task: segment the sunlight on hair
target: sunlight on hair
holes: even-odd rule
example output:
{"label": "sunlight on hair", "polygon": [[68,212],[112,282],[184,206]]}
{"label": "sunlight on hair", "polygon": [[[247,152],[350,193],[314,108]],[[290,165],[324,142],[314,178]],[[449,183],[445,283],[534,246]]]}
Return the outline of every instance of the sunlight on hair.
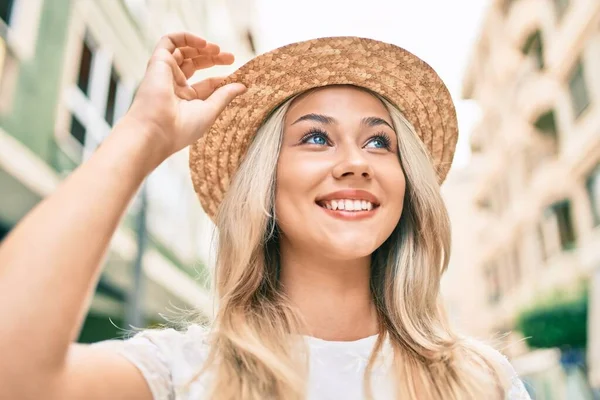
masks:
{"label": "sunlight on hair", "polygon": [[[399,156],[407,181],[405,207],[399,224],[389,238],[372,256],[371,287],[380,322],[380,333],[365,374],[365,396],[372,399],[369,375],[380,358],[385,340],[391,344],[397,397],[403,399],[503,399],[510,384],[508,362],[488,345],[459,336],[449,326],[439,294],[441,276],[447,267],[450,254],[450,224],[438,183],[434,167],[414,129],[398,109],[380,96],[373,94],[386,105],[398,135]],[[204,373],[213,375],[210,399],[222,400],[267,398],[293,400],[305,399],[308,368],[308,353],[301,336],[303,321],[278,288],[279,268],[275,202],[276,167],[283,133],[284,119],[293,97],[276,109],[258,131],[221,205],[217,218],[219,237],[214,283],[218,309],[210,334],[211,351],[205,367],[195,378]]]}

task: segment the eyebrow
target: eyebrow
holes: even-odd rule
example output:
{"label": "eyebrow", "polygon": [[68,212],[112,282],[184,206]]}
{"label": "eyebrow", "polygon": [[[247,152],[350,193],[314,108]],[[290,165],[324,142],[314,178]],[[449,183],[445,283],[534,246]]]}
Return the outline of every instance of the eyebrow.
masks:
{"label": "eyebrow", "polygon": [[[328,116],[320,114],[311,113],[302,116],[292,123],[292,125],[302,121],[315,121],[324,124],[337,124],[338,122],[335,118]],[[381,125],[385,125],[394,130],[394,129],[388,122],[381,118],[377,117],[366,117],[361,120],[361,124],[369,127],[373,127]]]}

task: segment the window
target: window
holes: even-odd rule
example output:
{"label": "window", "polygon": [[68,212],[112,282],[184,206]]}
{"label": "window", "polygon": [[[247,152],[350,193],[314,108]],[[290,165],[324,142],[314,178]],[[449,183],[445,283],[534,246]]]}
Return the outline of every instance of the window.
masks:
{"label": "window", "polygon": [[498,178],[494,187],[493,188],[494,192],[492,200],[493,207],[495,213],[499,215],[505,212],[509,205],[511,193],[510,192],[510,182],[508,181],[509,177],[508,175],[502,175],[498,177]]}
{"label": "window", "polygon": [[571,213],[571,206],[569,201],[562,201],[564,202],[557,203],[552,206],[552,209],[556,215],[556,219],[557,223],[560,242],[561,247],[563,250],[572,248],[575,243],[575,235],[572,222]]}
{"label": "window", "polygon": [[544,232],[544,228],[543,224],[538,224],[537,227],[536,231],[537,241],[539,248],[541,261],[546,262],[548,258],[548,248],[545,237]]}
{"label": "window", "polygon": [[78,80],[78,86],[84,94],[89,95],[89,88],[91,69],[94,54],[93,53],[92,47],[87,39],[83,42],[83,47],[80,62]]}
{"label": "window", "polygon": [[523,48],[523,53],[529,57],[534,61],[536,67],[540,70],[544,68],[544,58],[543,51],[541,34],[539,30],[529,36]]}
{"label": "window", "polygon": [[10,25],[11,16],[14,2],[14,0],[0,0],[0,18],[7,24],[5,25]]}
{"label": "window", "polygon": [[509,11],[512,5],[515,1],[516,0],[504,0],[501,7],[504,14],[508,14]]}
{"label": "window", "polygon": [[555,117],[553,110],[549,110],[538,117],[538,119],[533,123],[537,130],[545,135],[554,139],[557,139],[557,131]]}
{"label": "window", "polygon": [[566,12],[569,6],[569,0],[554,0],[554,4],[557,17],[558,20],[560,21]]}
{"label": "window", "polygon": [[251,51],[254,54],[256,54],[256,49],[254,37],[250,31],[247,31],[246,36],[247,41]]}
{"label": "window", "polygon": [[76,147],[71,149],[72,153],[82,151],[82,160],[93,154],[109,133],[112,127],[126,111],[131,101],[132,87],[117,69],[118,61],[113,59],[111,51],[102,51],[102,41],[97,39],[89,33],[86,33],[81,44],[81,52],[73,62],[79,64],[78,76],[71,76],[74,82],[67,92],[68,100],[65,105],[71,121],[71,134],[83,147],[79,147],[74,141],[68,141],[68,145]]}
{"label": "window", "polygon": [[105,119],[111,127],[114,123],[115,115],[115,110],[117,94],[117,90],[119,82],[119,77],[114,68],[112,66],[108,92],[107,101],[105,113]]}
{"label": "window", "polygon": [[590,103],[589,95],[584,76],[583,64],[579,59],[569,78],[569,88],[572,100],[573,109],[576,119],[586,110]]}
{"label": "window", "polygon": [[500,281],[498,272],[498,268],[496,263],[490,263],[486,268],[485,272],[486,274],[486,280],[488,288],[488,303],[495,304],[499,302],[501,294],[500,291]]}
{"label": "window", "polygon": [[77,117],[73,115],[71,118],[71,124],[70,131],[72,136],[83,146],[85,145],[86,134],[86,130],[85,126],[81,123]]}
{"label": "window", "polygon": [[10,230],[9,227],[0,223],[0,243],[1,243],[3,239],[7,236]]}
{"label": "window", "polygon": [[509,254],[510,262],[512,269],[512,277],[514,286],[518,285],[521,279],[521,268],[520,245],[517,241],[513,246],[512,250]]}
{"label": "window", "polygon": [[600,226],[600,163],[591,173],[588,178],[586,184],[587,189],[592,211],[594,226]]}

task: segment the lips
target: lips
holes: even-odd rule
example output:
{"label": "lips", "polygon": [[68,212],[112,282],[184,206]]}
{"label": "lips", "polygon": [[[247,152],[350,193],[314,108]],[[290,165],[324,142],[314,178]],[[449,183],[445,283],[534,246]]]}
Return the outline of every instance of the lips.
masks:
{"label": "lips", "polygon": [[318,197],[315,201],[319,204],[324,204],[328,202],[341,200],[354,200],[365,201],[372,204],[374,209],[375,208],[380,205],[380,201],[376,196],[369,192],[364,190],[354,189],[339,190],[341,191],[332,192],[326,195]]}
{"label": "lips", "polygon": [[379,199],[371,193],[363,190],[348,189],[346,190],[338,191],[327,194],[316,199],[316,203],[330,215],[339,218],[353,220],[367,218],[373,216],[376,210],[380,205]]}

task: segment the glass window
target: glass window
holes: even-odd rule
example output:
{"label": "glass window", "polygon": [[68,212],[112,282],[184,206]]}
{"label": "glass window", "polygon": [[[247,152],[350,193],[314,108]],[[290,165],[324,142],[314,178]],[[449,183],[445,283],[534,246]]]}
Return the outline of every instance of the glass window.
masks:
{"label": "glass window", "polygon": [[7,236],[10,230],[11,229],[7,226],[1,223],[0,224],[0,242]]}
{"label": "glass window", "polygon": [[576,118],[580,116],[587,108],[590,104],[590,100],[588,91],[584,76],[583,64],[579,59],[569,78],[569,88],[571,96],[573,109]]}
{"label": "glass window", "polygon": [[496,304],[500,299],[500,282],[498,272],[497,263],[490,263],[486,268],[486,278],[488,289],[488,302],[491,304]]}
{"label": "glass window", "polygon": [[248,30],[246,34],[246,39],[247,37],[248,44],[252,53],[254,54],[256,53],[256,49],[254,37],[252,33]]}
{"label": "glass window", "polygon": [[14,1],[15,0],[0,0],[0,18],[8,25],[10,25],[11,20],[10,22]]}
{"label": "glass window", "polygon": [[546,136],[555,140],[557,139],[557,130],[554,112],[553,110],[549,110],[538,117],[534,124],[535,128]]}
{"label": "glass window", "polygon": [[509,255],[512,269],[513,284],[516,286],[520,283],[521,277],[521,264],[520,245],[518,241],[514,245],[512,250]]}
{"label": "glass window", "polygon": [[537,241],[539,248],[541,259],[544,262],[546,262],[548,258],[548,252],[544,234],[544,228],[542,224],[541,223],[537,225],[536,234]]}
{"label": "glass window", "polygon": [[504,0],[501,7],[502,7],[502,11],[506,14],[508,13],[512,4],[515,0]]}
{"label": "glass window", "polygon": [[592,211],[594,226],[600,226],[600,164],[592,171],[587,180],[587,189]]}
{"label": "glass window", "polygon": [[575,243],[575,234],[574,232],[571,214],[571,206],[569,201],[564,201],[553,205],[552,208],[555,214],[559,233],[560,244],[563,250],[572,248]]}
{"label": "glass window", "polygon": [[539,69],[544,69],[544,57],[543,53],[542,38],[539,30],[529,36],[523,48],[523,53],[529,57],[534,60],[535,66]]}
{"label": "glass window", "polygon": [[566,12],[569,6],[569,0],[554,0],[555,10],[556,10],[557,18],[560,21]]}
{"label": "glass window", "polygon": [[119,81],[119,77],[113,66],[111,69],[111,74],[108,91],[107,101],[105,113],[105,119],[111,127],[114,123],[117,92]]}
{"label": "glass window", "polygon": [[87,95],[89,95],[89,88],[91,68],[93,59],[93,51],[91,46],[86,39],[83,44],[82,52],[80,61],[79,70],[78,80],[77,84],[81,91]]}
{"label": "glass window", "polygon": [[86,129],[85,127],[79,120],[76,116],[72,115],[71,120],[71,124],[70,131],[72,136],[83,146],[85,145],[86,133]]}

